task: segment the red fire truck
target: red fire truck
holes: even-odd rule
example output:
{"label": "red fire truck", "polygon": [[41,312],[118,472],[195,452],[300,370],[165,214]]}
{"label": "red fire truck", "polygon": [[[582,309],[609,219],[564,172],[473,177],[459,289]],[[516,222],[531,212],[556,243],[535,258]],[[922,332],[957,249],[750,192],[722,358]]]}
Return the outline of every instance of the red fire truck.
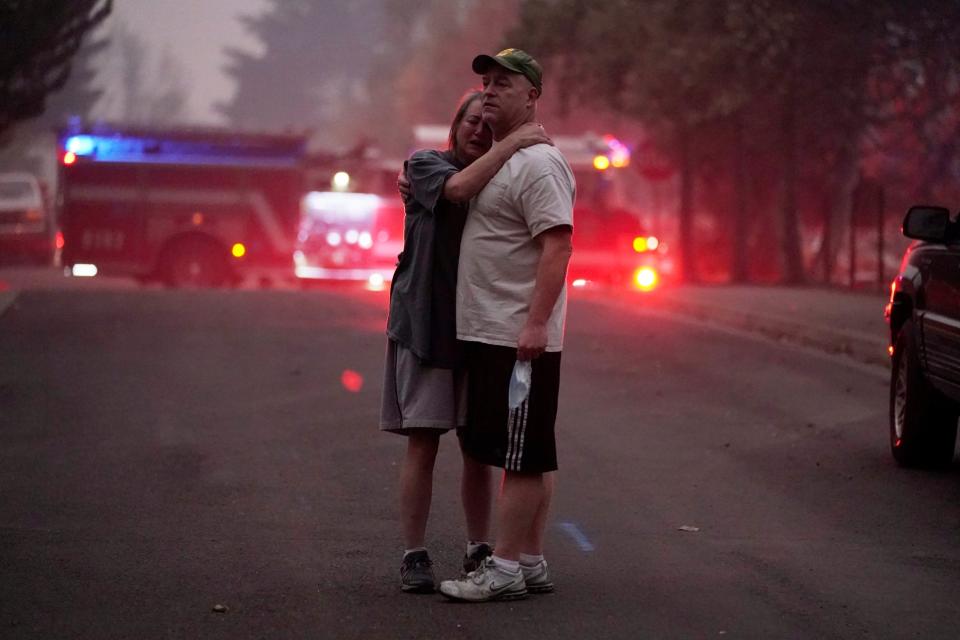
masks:
{"label": "red fire truck", "polygon": [[246,278],[269,279],[293,279],[292,253],[299,220],[300,200],[305,190],[302,162],[307,138],[299,135],[244,134],[212,129],[157,129],[101,126],[66,130],[58,137],[61,166],[58,197],[59,217],[63,238],[62,263],[74,275],[127,275],[143,280],[159,279],[171,286],[224,286]]}
{"label": "red fire truck", "polygon": [[577,182],[577,194],[574,212],[574,252],[568,270],[568,276],[574,288],[588,286],[592,283],[631,287],[644,291],[653,290],[673,275],[674,265],[666,243],[650,233],[641,220],[640,209],[644,208],[647,186],[630,167],[631,153],[629,148],[612,135],[583,134],[578,136],[553,136],[554,142],[570,164]]}
{"label": "red fire truck", "polygon": [[396,175],[403,161],[365,157],[359,153],[345,156],[312,159],[308,172],[311,189],[302,199],[300,227],[293,255],[296,276],[304,287],[319,281],[363,282],[372,288],[380,288],[390,281],[403,245],[403,203],[396,190]]}

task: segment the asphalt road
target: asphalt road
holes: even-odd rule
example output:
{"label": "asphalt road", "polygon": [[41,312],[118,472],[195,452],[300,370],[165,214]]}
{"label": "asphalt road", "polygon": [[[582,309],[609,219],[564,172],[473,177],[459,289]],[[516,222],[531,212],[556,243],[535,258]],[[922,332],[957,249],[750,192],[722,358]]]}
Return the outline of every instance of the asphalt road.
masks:
{"label": "asphalt road", "polygon": [[[384,295],[360,290],[183,292],[129,289],[24,291],[0,318],[0,636],[7,638],[834,638],[955,638],[960,566],[960,466],[938,475],[895,468],[886,447],[886,382],[880,369],[677,320],[639,305],[636,312],[575,296],[568,321],[559,423],[561,469],[546,549],[558,591],[512,604],[457,605],[436,596],[401,595],[396,578],[400,553],[395,484],[404,441],[376,430],[384,345]],[[447,437],[438,464],[429,545],[441,577],[455,573],[462,550],[455,441]]]}

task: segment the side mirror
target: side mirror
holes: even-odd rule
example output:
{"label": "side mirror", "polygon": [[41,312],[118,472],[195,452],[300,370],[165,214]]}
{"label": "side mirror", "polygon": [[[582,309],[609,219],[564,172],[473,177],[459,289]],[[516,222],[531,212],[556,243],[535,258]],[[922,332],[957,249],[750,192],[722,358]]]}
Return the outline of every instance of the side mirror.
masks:
{"label": "side mirror", "polygon": [[946,208],[930,206],[913,206],[908,211],[903,221],[902,232],[906,237],[933,242],[944,242],[948,239],[950,226],[950,214]]}

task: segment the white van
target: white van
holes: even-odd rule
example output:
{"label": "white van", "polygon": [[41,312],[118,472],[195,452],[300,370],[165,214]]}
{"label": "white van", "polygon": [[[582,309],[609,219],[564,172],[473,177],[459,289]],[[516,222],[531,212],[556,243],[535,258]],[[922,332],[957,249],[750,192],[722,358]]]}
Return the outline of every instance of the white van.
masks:
{"label": "white van", "polygon": [[27,262],[44,265],[51,264],[55,248],[55,231],[49,217],[49,212],[40,182],[31,173],[0,173],[0,263]]}

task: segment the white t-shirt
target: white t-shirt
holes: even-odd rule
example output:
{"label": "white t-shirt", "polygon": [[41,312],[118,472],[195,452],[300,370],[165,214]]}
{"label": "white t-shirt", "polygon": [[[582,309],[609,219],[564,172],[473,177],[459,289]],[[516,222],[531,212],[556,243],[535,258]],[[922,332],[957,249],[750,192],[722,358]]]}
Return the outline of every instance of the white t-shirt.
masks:
{"label": "white t-shirt", "polygon": [[[560,224],[572,227],[575,178],[563,155],[552,146],[540,144],[517,151],[472,201],[462,237],[458,272],[456,317],[458,339],[516,348],[520,332],[526,321],[535,286],[536,276],[542,249],[535,236]],[[547,351],[561,351],[566,308],[566,290],[565,286],[556,302],[547,324]]]}

